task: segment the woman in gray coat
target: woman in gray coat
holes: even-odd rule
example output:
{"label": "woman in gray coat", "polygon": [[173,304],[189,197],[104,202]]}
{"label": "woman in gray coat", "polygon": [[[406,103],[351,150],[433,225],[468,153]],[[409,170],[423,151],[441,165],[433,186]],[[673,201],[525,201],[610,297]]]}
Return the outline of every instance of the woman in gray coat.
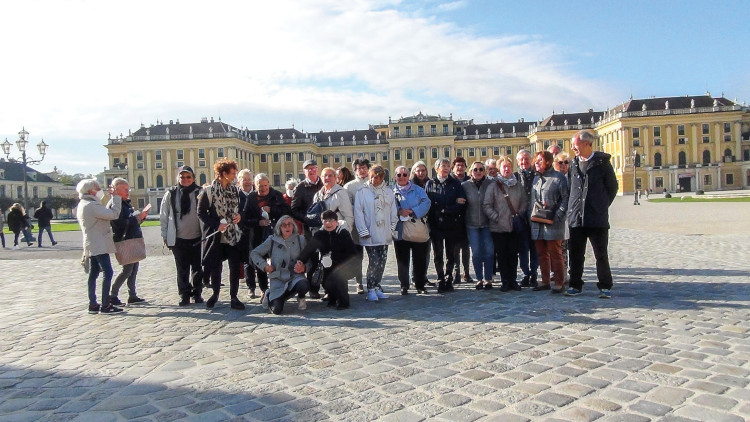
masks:
{"label": "woman in gray coat", "polygon": [[525,231],[519,232],[514,230],[513,218],[514,214],[511,210],[511,204],[516,214],[525,216],[527,205],[525,190],[513,173],[513,159],[503,156],[497,160],[499,172],[494,182],[487,189],[482,205],[483,209],[489,220],[490,229],[493,239],[494,249],[499,252],[497,269],[501,277],[501,291],[506,292],[510,290],[522,290],[517,281],[518,253]]}
{"label": "woman in gray coat", "polygon": [[265,308],[269,308],[275,314],[281,314],[285,301],[295,294],[298,298],[298,306],[300,310],[306,309],[305,294],[309,291],[310,287],[306,277],[307,266],[298,259],[306,243],[303,235],[299,234],[293,218],[289,214],[279,218],[274,230],[274,234],[270,236],[261,244],[250,252],[250,257],[255,266],[263,269],[268,275],[269,287],[263,295],[261,302]]}
{"label": "woman in gray coat", "polygon": [[[553,168],[553,155],[548,151],[541,151],[536,153],[534,160],[535,174],[532,190],[532,199],[529,213],[533,212],[534,204],[544,209],[553,211],[553,224],[531,221],[531,237],[535,242],[539,260],[542,283],[532,289],[535,291],[550,290],[554,293],[561,293],[564,285],[565,264],[562,253],[562,241],[565,236],[565,222],[569,193],[567,180],[564,175]],[[550,269],[554,272],[555,286],[551,288]]]}
{"label": "woman in gray coat", "polygon": [[[82,230],[84,259],[90,259],[90,266],[88,278],[89,313],[110,313],[123,311],[111,305],[109,295],[113,271],[109,254],[116,252],[110,222],[117,219],[120,215],[122,199],[110,189],[109,192],[112,196],[107,206],[101,205],[104,193],[95,179],[82,179],[76,187],[80,200],[77,209],[77,218]],[[100,272],[104,272],[104,279],[102,285],[102,302],[101,307],[96,301],[96,280]]]}

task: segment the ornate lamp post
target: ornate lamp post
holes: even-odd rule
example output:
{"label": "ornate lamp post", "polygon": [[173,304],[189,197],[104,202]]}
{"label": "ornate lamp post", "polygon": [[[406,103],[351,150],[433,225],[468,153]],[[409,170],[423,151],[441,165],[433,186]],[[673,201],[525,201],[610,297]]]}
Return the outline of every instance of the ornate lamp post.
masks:
{"label": "ornate lamp post", "polygon": [[17,147],[21,154],[21,159],[12,159],[9,157],[12,144],[6,139],[2,145],[4,154],[11,161],[20,162],[23,166],[22,170],[23,174],[24,190],[23,201],[24,209],[28,209],[28,192],[27,173],[26,169],[28,164],[38,164],[42,162],[46,154],[48,146],[43,140],[37,145],[41,158],[37,159],[27,159],[26,150],[28,143],[29,132],[25,131],[25,127],[21,129],[23,130],[18,133],[19,138],[16,142]]}

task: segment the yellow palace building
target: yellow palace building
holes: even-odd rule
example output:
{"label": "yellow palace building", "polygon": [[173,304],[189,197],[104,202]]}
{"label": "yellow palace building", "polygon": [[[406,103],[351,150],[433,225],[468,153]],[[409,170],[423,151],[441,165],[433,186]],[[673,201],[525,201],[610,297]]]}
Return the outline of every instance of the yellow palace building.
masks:
{"label": "yellow palace building", "polygon": [[[309,158],[317,159],[319,167],[349,167],[356,158],[363,157],[386,166],[389,180],[398,165],[410,166],[421,159],[431,169],[436,159],[463,156],[469,163],[507,155],[514,156],[521,148],[536,152],[555,144],[570,152],[570,138],[580,129],[592,129],[599,134],[598,149],[611,154],[622,194],[633,192],[634,180],[639,189],[651,188],[654,192],[739,189],[750,186],[750,109],[723,98],[706,95],[632,100],[607,110],[554,114],[541,121],[526,121],[475,124],[473,120],[419,113],[373,125],[364,130],[303,132],[293,128],[255,130],[235,127],[214,118],[202,118],[198,123],[163,122],[141,127],[125,136],[109,137],[107,145],[109,166],[105,173],[108,182],[115,177],[125,177],[134,189],[131,196],[141,209],[148,202],[157,213],[165,190],[176,182],[176,169],[184,164],[194,167],[199,185],[213,180],[212,163],[219,158],[226,157],[237,161],[240,167],[267,174],[274,188],[283,190],[284,181],[293,178],[302,179],[302,163]],[[639,154],[642,163],[633,174],[633,152]]]}

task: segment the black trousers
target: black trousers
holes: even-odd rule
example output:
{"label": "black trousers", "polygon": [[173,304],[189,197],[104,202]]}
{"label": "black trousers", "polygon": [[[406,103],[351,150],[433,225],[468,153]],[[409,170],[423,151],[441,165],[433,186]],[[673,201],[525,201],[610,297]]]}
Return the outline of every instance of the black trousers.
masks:
{"label": "black trousers", "polygon": [[[431,232],[431,240],[433,249],[434,263],[438,279],[443,282],[447,281],[445,276],[452,277],[453,270],[456,264],[455,259],[455,249],[461,246],[460,241],[460,235],[455,233],[449,232],[437,233]],[[447,258],[444,264],[444,253]]]}
{"label": "black trousers", "polygon": [[177,276],[177,285],[180,296],[199,296],[202,291],[203,270],[201,264],[201,246],[200,242],[201,238],[191,239],[185,239],[177,238],[174,245],[171,249],[175,260]]}
{"label": "black trousers", "polygon": [[231,298],[236,298],[239,290],[240,269],[242,264],[241,259],[241,253],[238,247],[222,243],[219,246],[222,259],[218,262],[209,270],[213,294],[218,296],[220,290],[223,262],[226,259],[229,264],[230,294]]}
{"label": "black trousers", "polygon": [[427,281],[427,255],[429,251],[429,242],[414,242],[403,240],[393,242],[397,264],[398,276],[402,290],[409,289],[409,278],[410,274],[409,269],[410,261],[413,267],[414,284],[416,289],[423,290]]}
{"label": "black trousers", "polygon": [[298,298],[304,298],[305,294],[310,290],[310,283],[306,280],[299,280],[291,290],[285,291],[283,295],[269,302],[269,307],[272,312],[277,315],[281,314],[283,312],[284,304],[289,298],[296,294]]}
{"label": "black trousers", "polygon": [[[265,292],[268,288],[268,277],[266,272],[260,269],[258,269],[250,262],[243,262],[243,267],[245,274],[245,281],[247,288],[254,291],[258,284],[262,292]],[[257,285],[256,284],[256,278],[257,280]]]}
{"label": "black trousers", "polygon": [[328,306],[350,307],[350,300],[348,292],[348,281],[352,276],[353,270],[345,268],[344,263],[335,267],[327,268],[325,269],[323,282],[324,288],[328,296]]}
{"label": "black trousers", "polygon": [[608,256],[608,228],[604,228],[570,227],[569,250],[570,280],[569,284],[571,288],[582,290],[584,284],[582,277],[585,258],[585,252],[587,239],[591,243],[596,261],[596,269],[598,281],[597,286],[600,289],[611,289],[613,285],[613,281]]}
{"label": "black trousers", "polygon": [[525,234],[521,234],[512,232],[492,232],[493,243],[497,259],[497,270],[500,274],[502,286],[511,287],[517,284],[517,274],[519,250]]}

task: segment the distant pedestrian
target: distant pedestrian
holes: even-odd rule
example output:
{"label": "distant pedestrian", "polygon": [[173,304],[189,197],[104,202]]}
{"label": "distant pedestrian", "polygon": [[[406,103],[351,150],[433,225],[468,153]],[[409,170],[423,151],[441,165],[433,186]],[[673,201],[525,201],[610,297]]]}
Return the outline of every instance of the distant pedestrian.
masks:
{"label": "distant pedestrian", "polygon": [[46,229],[50,240],[53,247],[58,243],[54,239],[51,232],[51,220],[53,217],[52,211],[46,206],[46,201],[41,201],[40,207],[35,210],[34,216],[37,220],[38,228],[38,247],[42,247],[42,239],[43,233]]}
{"label": "distant pedestrian", "polygon": [[32,246],[33,244],[24,231],[29,229],[28,228],[29,224],[23,206],[18,203],[14,203],[11,207],[7,219],[9,228],[14,234],[14,243],[13,250],[19,250],[18,241],[19,235],[24,232],[24,236],[28,246]]}
{"label": "distant pedestrian", "polygon": [[610,299],[613,282],[608,256],[609,207],[614,200],[618,190],[618,183],[610,160],[611,156],[603,152],[592,150],[596,135],[592,130],[581,130],[572,139],[572,146],[575,156],[571,166],[571,181],[567,220],[570,232],[569,250],[570,256],[570,286],[565,293],[566,297],[581,294],[584,283],[582,277],[587,239],[591,243],[596,261],[596,268],[598,281],[597,286],[600,290],[600,298]]}
{"label": "distant pedestrian", "polygon": [[5,218],[5,214],[4,210],[0,209],[0,238],[2,241],[2,247],[6,249],[6,245],[4,233]]}

